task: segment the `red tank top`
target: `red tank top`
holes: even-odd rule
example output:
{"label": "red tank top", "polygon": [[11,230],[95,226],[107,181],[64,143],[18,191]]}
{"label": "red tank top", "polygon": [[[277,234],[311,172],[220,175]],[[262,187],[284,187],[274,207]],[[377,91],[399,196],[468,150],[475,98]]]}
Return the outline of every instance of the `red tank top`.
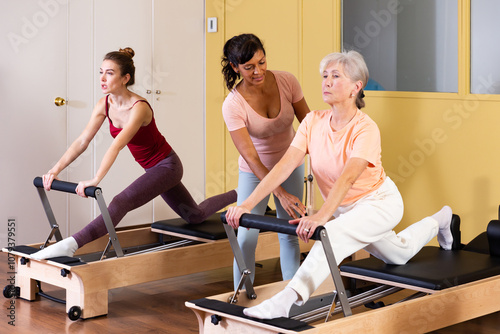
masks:
{"label": "red tank top", "polygon": [[[162,160],[166,158],[172,149],[164,137],[159,131],[155,123],[154,114],[150,124],[141,127],[127,145],[134,158],[143,168],[147,169],[152,167]],[[108,100],[109,94],[106,98],[106,116],[108,117],[110,128],[110,133],[114,139],[122,130],[122,128],[116,128],[113,124],[108,114],[109,107]],[[153,111],[147,100],[139,100],[134,103],[134,105],[139,102],[146,102],[152,111]]]}

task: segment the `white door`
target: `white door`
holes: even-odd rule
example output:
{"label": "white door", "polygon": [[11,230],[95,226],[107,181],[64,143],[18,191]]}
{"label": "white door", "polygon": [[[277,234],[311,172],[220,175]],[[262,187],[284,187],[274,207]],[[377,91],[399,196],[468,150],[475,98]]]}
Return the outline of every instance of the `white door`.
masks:
{"label": "white door", "polygon": [[[153,88],[154,98],[153,105],[157,122],[159,128],[180,158],[183,164],[184,173],[182,181],[197,203],[205,199],[205,146],[204,93],[205,89],[204,76],[205,71],[204,18],[204,0],[192,0],[174,1],[162,0],[154,2],[154,19]],[[154,200],[154,220],[166,219],[177,216],[160,197]]]}
{"label": "white door", "polygon": [[[152,89],[143,86],[152,71],[152,22],[152,1],[136,0],[100,0],[94,2],[94,43],[95,47],[94,56],[94,71],[98,72],[105,54],[110,51],[116,51],[121,48],[130,47],[134,49],[135,55],[133,59],[136,67],[136,84],[130,88],[142,97],[147,97],[146,89]],[[100,185],[107,203],[111,201],[113,197],[129,185],[139,176],[145,172],[137,163],[126,147],[120,153],[116,161]],[[138,225],[152,222],[153,204],[151,202],[127,214],[119,226]],[[99,132],[100,140],[95,142],[95,159],[94,174],[99,166],[103,156],[113,140],[109,132],[109,124],[107,119]],[[103,96],[100,86],[95,84],[95,102]]]}
{"label": "white door", "polygon": [[[99,75],[93,63],[94,55],[93,29],[94,23],[93,18],[94,14],[92,1],[87,0],[70,0],[68,4],[68,51],[67,64],[68,78],[67,87],[68,93],[67,116],[68,143],[72,143],[80,134],[88,122],[96,101],[94,94],[94,88],[99,85]],[[67,221],[69,226],[67,236],[72,235],[88,224],[99,210],[94,199],[86,199],[71,194],[68,198],[68,212]],[[82,180],[87,180],[93,177],[94,155],[94,147],[102,142],[103,134],[99,133],[87,150],[68,167],[66,172],[68,181],[76,183]]]}
{"label": "white door", "polygon": [[[0,114],[0,128],[3,140],[0,146],[0,179],[3,191],[0,197],[0,227],[0,245],[7,245],[7,225],[12,218],[16,226],[14,239],[17,244],[42,242],[50,230],[35,188],[32,183],[34,177],[47,172],[61,156],[69,145],[81,132],[88,121],[93,107],[102,94],[98,84],[98,73],[103,56],[109,51],[129,46],[135,49],[136,78],[135,91],[149,100],[153,107],[159,128],[180,156],[184,165],[183,181],[198,202],[204,198],[204,4],[201,0],[178,1],[108,0],[91,1],[85,0],[25,0],[21,2],[13,1],[6,3],[0,15],[2,62],[0,62],[2,107]],[[57,192],[49,192],[49,199],[59,224],[63,237],[73,234],[86,225],[99,211],[93,200]],[[60,179],[75,182],[92,177],[111,141],[108,126],[104,125],[87,151],[60,175]],[[101,184],[106,203],[143,172],[126,148]],[[153,220],[176,216],[161,199],[128,214],[120,226],[148,223]],[[53,101],[58,96],[67,100],[65,105],[57,107]]]}
{"label": "white door", "polygon": [[[58,96],[66,99],[67,6],[55,1],[24,0],[3,2],[0,14],[0,30],[3,37],[0,40],[0,48],[2,52],[0,90],[2,103],[0,115],[0,181],[2,194],[0,198],[0,245],[7,246],[7,223],[9,219],[15,219],[15,234],[10,236],[17,245],[43,241],[49,232],[49,226],[32,180],[49,170],[66,148],[66,106],[57,107],[53,100]],[[56,218],[60,221],[66,221],[67,194],[51,192],[50,199]],[[61,228],[63,234],[67,231],[67,226],[62,223]]]}
{"label": "white door", "polygon": [[[142,0],[95,0],[95,28],[94,32],[95,58],[94,66],[98,71],[104,53],[126,47],[132,47],[135,52],[134,61],[136,68],[136,83],[131,89],[148,100],[153,108],[157,126],[180,157],[184,167],[183,182],[198,203],[204,199],[204,176],[205,168],[204,151],[204,1],[200,0],[173,1],[169,0],[146,1]],[[135,162],[128,149],[124,149],[108,174],[100,185],[108,202],[145,171]],[[119,226],[125,226],[150,223],[154,220],[170,218],[177,216],[162,199],[158,198],[142,207],[127,214]],[[95,168],[97,168],[112,139],[109,134],[109,127],[107,123],[101,130],[101,141],[96,144]],[[97,85],[95,90],[96,102],[102,95]]]}

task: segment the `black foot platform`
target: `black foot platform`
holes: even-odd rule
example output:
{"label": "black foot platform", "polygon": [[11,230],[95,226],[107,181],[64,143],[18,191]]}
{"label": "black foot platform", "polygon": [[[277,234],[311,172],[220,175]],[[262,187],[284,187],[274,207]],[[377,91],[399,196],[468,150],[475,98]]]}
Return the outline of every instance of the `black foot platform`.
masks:
{"label": "black foot platform", "polygon": [[[48,258],[47,260],[63,264],[70,266],[74,266],[86,264],[87,263],[82,261],[78,258],[74,257],[63,256],[59,256],[59,257]],[[11,250],[28,256],[39,251],[39,249],[29,246],[22,245],[11,248]]]}
{"label": "black foot platform", "polygon": [[214,314],[212,322],[215,324],[217,317],[217,312],[224,314],[228,314],[242,318],[247,319],[280,328],[288,330],[293,330],[298,332],[313,328],[305,322],[288,318],[279,318],[267,320],[261,320],[245,316],[243,312],[244,307],[238,305],[226,303],[221,301],[210,299],[202,298],[204,299],[200,299],[191,301],[191,303],[197,306],[208,309],[213,310]]}

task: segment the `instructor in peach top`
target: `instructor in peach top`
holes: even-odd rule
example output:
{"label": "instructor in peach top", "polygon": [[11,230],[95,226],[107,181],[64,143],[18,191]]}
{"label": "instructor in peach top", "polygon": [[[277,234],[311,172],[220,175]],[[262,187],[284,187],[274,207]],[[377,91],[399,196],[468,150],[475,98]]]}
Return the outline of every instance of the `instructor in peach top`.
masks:
{"label": "instructor in peach top", "polygon": [[[231,207],[226,215],[229,224],[236,228],[243,213],[248,213],[260,199],[271,191],[290,174],[294,166],[303,159],[305,154],[310,155],[312,169],[325,202],[317,213],[290,221],[291,224],[297,224],[296,234],[306,243],[319,225],[324,225],[330,238],[337,263],[359,250],[364,249],[389,264],[404,264],[426,244],[437,235],[439,244],[445,249],[450,249],[453,241],[450,229],[452,214],[451,207],[445,206],[436,213],[410,226],[397,235],[393,230],[403,217],[403,201],[396,186],[385,173],[381,163],[381,141],[378,127],[371,118],[360,110],[365,105],[363,89],[368,79],[368,70],[362,56],[354,51],[330,54],[320,63],[320,72],[323,78],[322,87],[323,99],[332,109],[312,112],[303,120],[291,145],[283,157],[263,180],[252,194],[239,207]],[[271,298],[254,307],[243,310],[246,315],[263,319],[287,317],[292,304],[302,305],[329,275],[329,269],[322,246],[316,242],[304,262],[286,288]]]}
{"label": "instructor in peach top", "polygon": [[[232,139],[239,153],[238,205],[243,202],[285,153],[294,137],[293,121],[296,117],[300,123],[309,111],[299,83],[291,73],[267,70],[267,62],[264,48],[258,37],[252,34],[243,34],[234,37],[227,41],[224,47],[223,67],[222,71],[229,93],[223,104],[223,116]],[[301,203],[304,184],[304,173],[303,158],[294,163],[288,177],[283,179],[272,191],[275,200],[277,216],[286,219],[297,218],[305,213],[305,206]],[[299,267],[300,251],[297,237],[279,233],[281,269],[283,277],[286,281],[293,276]],[[242,228],[238,230],[238,240],[246,265],[252,272],[251,279],[254,280],[255,253],[259,230]],[[252,214],[264,214],[269,200],[269,192],[253,207]],[[234,267],[234,284],[236,288],[240,279],[240,272],[235,262]]]}

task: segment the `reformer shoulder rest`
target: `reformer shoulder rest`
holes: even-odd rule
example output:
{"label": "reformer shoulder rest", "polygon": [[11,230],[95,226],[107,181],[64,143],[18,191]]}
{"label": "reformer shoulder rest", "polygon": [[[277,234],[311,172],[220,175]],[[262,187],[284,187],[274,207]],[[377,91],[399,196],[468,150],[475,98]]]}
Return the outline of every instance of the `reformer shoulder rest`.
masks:
{"label": "reformer shoulder rest", "polygon": [[212,240],[213,241],[227,238],[226,233],[220,219],[220,213],[215,213],[209,217],[203,222],[199,224],[190,224],[181,218],[164,220],[154,222],[151,226],[153,232],[163,233],[164,232],[169,232],[178,236],[182,236],[200,239]]}
{"label": "reformer shoulder rest", "polygon": [[487,254],[494,256],[500,257],[500,220],[493,220],[488,224],[487,231],[482,233],[472,240],[466,245],[464,246],[464,250]]}
{"label": "reformer shoulder rest", "polygon": [[[154,222],[151,226],[153,232],[162,233],[203,241],[214,241],[223,239],[227,239],[227,235],[221,220],[225,223],[225,212],[223,213],[216,213],[207,218],[204,222],[197,224],[190,224],[181,218],[171,219]],[[274,210],[267,210],[265,216],[249,215],[259,217],[260,219],[276,221]],[[261,231],[268,231],[264,227]],[[289,225],[286,220],[282,220]],[[291,225],[294,230],[295,226]]]}

